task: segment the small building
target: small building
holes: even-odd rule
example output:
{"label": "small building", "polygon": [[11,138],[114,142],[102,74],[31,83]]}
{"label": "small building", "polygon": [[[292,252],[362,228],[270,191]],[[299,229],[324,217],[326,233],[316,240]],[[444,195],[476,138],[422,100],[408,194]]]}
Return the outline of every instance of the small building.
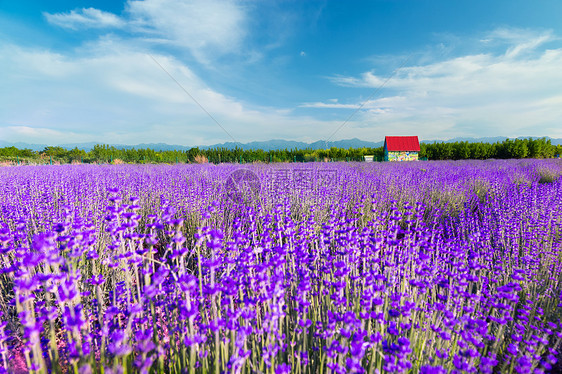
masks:
{"label": "small building", "polygon": [[374,155],[364,155],[364,161],[367,162],[373,162],[374,160]]}
{"label": "small building", "polygon": [[419,140],[417,136],[386,136],[384,144],[384,157],[385,161],[417,161],[420,150]]}

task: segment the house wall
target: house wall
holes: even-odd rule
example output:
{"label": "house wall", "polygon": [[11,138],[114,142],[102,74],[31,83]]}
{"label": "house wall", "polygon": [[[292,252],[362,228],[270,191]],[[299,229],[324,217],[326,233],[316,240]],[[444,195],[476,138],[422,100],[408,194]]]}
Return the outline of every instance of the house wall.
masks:
{"label": "house wall", "polygon": [[418,152],[414,151],[386,151],[385,149],[385,161],[418,161]]}

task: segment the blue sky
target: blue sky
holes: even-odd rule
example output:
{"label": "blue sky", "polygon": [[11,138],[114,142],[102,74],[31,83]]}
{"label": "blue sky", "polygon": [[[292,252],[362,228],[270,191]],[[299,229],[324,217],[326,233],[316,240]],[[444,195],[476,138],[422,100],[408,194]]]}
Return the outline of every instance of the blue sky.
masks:
{"label": "blue sky", "polygon": [[0,139],[13,142],[60,144],[82,142],[133,144],[144,142],[160,142],[193,146],[233,141],[244,142],[274,139],[309,141],[357,138],[379,142],[386,135],[419,135],[422,140],[494,136],[548,136],[562,139],[562,2],[558,0],[428,1],[375,0],[371,1],[219,1],[213,0],[59,1],[0,1]]}

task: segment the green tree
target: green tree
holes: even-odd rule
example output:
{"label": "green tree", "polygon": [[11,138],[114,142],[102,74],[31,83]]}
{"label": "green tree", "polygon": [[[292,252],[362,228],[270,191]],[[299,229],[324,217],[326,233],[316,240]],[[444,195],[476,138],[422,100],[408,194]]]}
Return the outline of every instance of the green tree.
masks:
{"label": "green tree", "polygon": [[487,153],[489,149],[489,147],[487,147],[485,143],[479,142],[474,142],[476,143],[471,143],[469,144],[470,154],[470,158],[473,159],[485,159],[488,157]]}
{"label": "green tree", "polygon": [[528,156],[529,152],[527,144],[527,140],[517,139],[512,143],[512,147],[511,152],[512,158],[525,158]]}
{"label": "green tree", "polygon": [[63,157],[67,155],[68,151],[62,147],[58,146],[48,146],[50,147],[45,147],[43,151],[41,152],[48,156],[57,157]]}
{"label": "green tree", "polygon": [[68,150],[67,157],[68,157],[67,162],[82,160],[85,158],[86,154],[87,153],[83,150],[76,147],[75,148],[69,151]]}
{"label": "green tree", "polygon": [[466,141],[460,141],[462,142],[457,142],[452,144],[452,148],[453,158],[457,160],[462,160],[471,158],[470,157],[470,152],[469,143]]}

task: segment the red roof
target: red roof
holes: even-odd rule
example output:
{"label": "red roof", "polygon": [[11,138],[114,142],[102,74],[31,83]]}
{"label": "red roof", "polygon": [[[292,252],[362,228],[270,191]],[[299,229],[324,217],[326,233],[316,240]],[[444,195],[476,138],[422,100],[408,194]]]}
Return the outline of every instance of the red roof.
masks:
{"label": "red roof", "polygon": [[385,146],[388,151],[420,151],[419,141],[417,136],[385,136]]}

